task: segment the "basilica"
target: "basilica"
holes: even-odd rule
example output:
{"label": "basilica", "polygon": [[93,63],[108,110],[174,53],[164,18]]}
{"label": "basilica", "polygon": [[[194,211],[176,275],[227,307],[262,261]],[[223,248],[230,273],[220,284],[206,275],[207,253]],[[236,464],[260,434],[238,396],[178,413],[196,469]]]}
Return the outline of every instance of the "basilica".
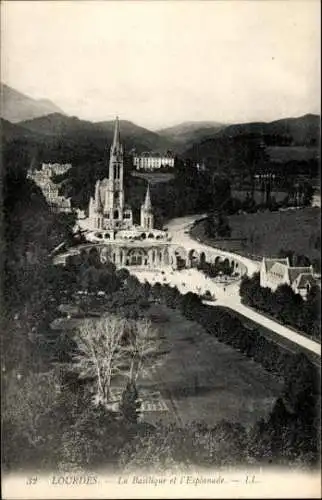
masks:
{"label": "basilica", "polygon": [[111,146],[109,163],[108,168],[108,178],[96,181],[94,196],[90,197],[88,209],[88,218],[84,220],[82,224],[86,231],[86,239],[91,242],[103,243],[104,242],[132,241],[157,240],[164,243],[170,241],[170,237],[167,232],[158,229],[154,229],[154,218],[149,185],[147,187],[145,198],[141,206],[140,217],[140,224],[134,224],[132,209],[126,204],[125,199],[123,178],[124,176],[124,163],[123,159],[124,153],[120,135],[120,126],[118,118],[116,118],[114,130],[113,142]]}

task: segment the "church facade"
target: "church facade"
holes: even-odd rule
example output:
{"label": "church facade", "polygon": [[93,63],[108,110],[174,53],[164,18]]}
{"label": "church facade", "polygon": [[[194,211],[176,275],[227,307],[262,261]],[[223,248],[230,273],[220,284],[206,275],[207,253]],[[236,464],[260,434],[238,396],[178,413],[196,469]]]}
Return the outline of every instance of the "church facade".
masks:
{"label": "church facade", "polygon": [[[88,242],[106,245],[106,255],[112,255],[111,260],[117,264],[121,265],[128,260],[123,257],[129,253],[126,249],[131,249],[134,257],[131,262],[137,261],[151,265],[164,255],[165,247],[169,245],[171,238],[167,232],[154,228],[154,217],[149,184],[147,188],[145,198],[141,206],[139,224],[134,224],[132,208],[125,204],[124,181],[124,152],[121,142],[119,121],[116,117],[112,146],[111,145],[108,169],[108,177],[96,182],[94,195],[90,198],[88,210],[88,218],[78,223],[86,230],[86,238]],[[153,257],[157,255],[158,259]]]}
{"label": "church facade", "polygon": [[89,210],[90,228],[100,230],[100,229],[112,231],[118,229],[128,229],[133,226],[133,215],[131,209],[125,207],[123,179],[124,166],[123,157],[123,148],[120,139],[119,119],[116,118],[113,141],[110,152],[109,169],[109,177],[102,180],[97,180],[95,187],[94,197],[91,197],[89,203]]}

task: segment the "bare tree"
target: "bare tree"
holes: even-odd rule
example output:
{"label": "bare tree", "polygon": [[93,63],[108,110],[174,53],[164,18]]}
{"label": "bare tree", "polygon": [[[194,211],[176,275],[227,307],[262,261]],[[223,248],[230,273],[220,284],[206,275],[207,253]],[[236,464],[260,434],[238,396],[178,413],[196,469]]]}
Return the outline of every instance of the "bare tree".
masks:
{"label": "bare tree", "polygon": [[159,345],[157,338],[156,333],[153,329],[150,321],[145,318],[131,323],[131,330],[130,343],[126,349],[130,356],[130,362],[129,377],[130,381],[135,382],[143,369],[152,364],[153,359]]}
{"label": "bare tree", "polygon": [[126,320],[115,316],[104,316],[99,319],[86,319],[81,325],[74,338],[77,345],[77,350],[73,356],[72,370],[77,372],[81,379],[93,378],[97,384],[97,391],[96,396],[98,401],[106,404],[109,399],[112,379],[124,370],[125,359],[127,354],[122,344],[122,338],[124,334],[126,325]]}

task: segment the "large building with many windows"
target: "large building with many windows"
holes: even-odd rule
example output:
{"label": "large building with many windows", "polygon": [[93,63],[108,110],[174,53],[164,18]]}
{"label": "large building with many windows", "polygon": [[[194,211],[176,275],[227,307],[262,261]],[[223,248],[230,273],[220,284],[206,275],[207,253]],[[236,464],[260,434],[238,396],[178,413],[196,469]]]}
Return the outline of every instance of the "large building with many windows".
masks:
{"label": "large building with many windows", "polygon": [[163,153],[143,152],[141,155],[134,154],[133,159],[133,163],[136,169],[137,170],[152,171],[157,170],[161,168],[174,168],[174,163],[175,161],[174,156],[171,152]]}

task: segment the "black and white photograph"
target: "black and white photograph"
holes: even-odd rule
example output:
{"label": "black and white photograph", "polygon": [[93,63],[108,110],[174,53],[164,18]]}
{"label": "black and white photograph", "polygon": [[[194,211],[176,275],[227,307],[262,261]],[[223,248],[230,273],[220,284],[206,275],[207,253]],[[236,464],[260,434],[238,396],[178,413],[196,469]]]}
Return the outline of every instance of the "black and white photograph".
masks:
{"label": "black and white photograph", "polygon": [[316,0],[101,0],[1,1],[1,437],[2,496],[6,499],[227,498],[321,498],[321,322],[320,55],[320,2]]}

